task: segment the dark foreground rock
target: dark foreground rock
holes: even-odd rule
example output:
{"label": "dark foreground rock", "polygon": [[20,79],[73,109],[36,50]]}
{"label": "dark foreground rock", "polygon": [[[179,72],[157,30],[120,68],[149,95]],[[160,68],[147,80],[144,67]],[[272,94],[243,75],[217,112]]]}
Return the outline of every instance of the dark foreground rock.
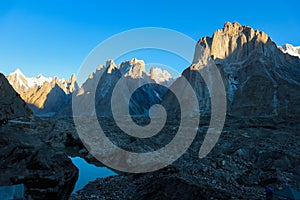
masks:
{"label": "dark foreground rock", "polygon": [[[199,159],[198,153],[208,126],[209,119],[202,116],[197,135],[187,152],[170,166],[155,172],[143,174],[129,174],[118,172],[119,175],[93,181],[75,195],[71,195],[70,199],[201,199],[265,199],[265,189],[270,187],[276,189],[291,186],[299,190],[300,174],[300,126],[296,118],[261,118],[241,119],[229,117],[228,116],[221,136],[216,146],[204,159]],[[95,161],[84,147],[76,132],[76,128],[70,119],[44,119],[33,124],[20,127],[21,132],[30,132],[40,137],[43,142],[39,142],[43,146],[42,155],[52,155],[49,147],[45,147],[45,142],[58,152],[70,148],[76,153],[90,161]],[[109,133],[110,140],[114,141],[120,147],[134,151],[142,152],[160,148],[169,142],[176,132],[177,121],[170,121],[166,126],[163,133],[148,140],[134,140],[118,130],[114,124],[113,119],[107,118],[101,118],[101,125]],[[93,128],[91,121],[87,118],[82,118],[84,128],[88,132]],[[55,183],[61,185],[63,175],[62,168],[56,170],[56,177],[61,181]],[[29,136],[21,134],[18,138],[26,144],[32,142]],[[10,152],[1,150],[1,156],[10,154]],[[22,154],[23,156],[31,159],[32,155]],[[42,173],[36,170],[30,172]],[[52,182],[47,180],[47,186]],[[140,118],[139,123],[145,119]],[[15,124],[14,129],[19,128]],[[44,176],[49,177],[46,172]],[[43,126],[43,130],[38,129]],[[62,186],[67,190],[67,186]],[[21,183],[16,181],[12,183]],[[52,160],[48,162],[56,162]]]}
{"label": "dark foreground rock", "polygon": [[[217,144],[207,157],[200,159],[198,157],[199,149],[202,143],[204,135],[207,129],[206,125],[202,124],[193,143],[184,155],[168,167],[155,172],[143,174],[126,174],[122,173],[118,176],[109,177],[91,182],[76,194],[71,196],[71,199],[265,199],[265,189],[270,187],[276,189],[282,188],[286,186],[291,186],[299,190],[300,174],[300,149],[299,145],[300,141],[300,127],[296,119],[250,119],[246,120],[232,119],[228,119],[221,136]],[[117,144],[121,144],[123,139],[117,133],[114,139]],[[150,144],[140,144],[140,146],[151,146]],[[127,142],[128,146],[134,144]]]}
{"label": "dark foreground rock", "polygon": [[68,199],[75,185],[78,175],[78,170],[72,163],[65,153],[56,151],[48,145],[40,140],[36,135],[24,131],[22,127],[29,126],[30,123],[23,125],[19,125],[20,129],[16,127],[18,125],[12,126],[10,122],[9,124],[0,128],[0,158],[1,156],[0,165],[0,181],[1,185],[25,184],[25,194],[27,199]]}
{"label": "dark foreground rock", "polygon": [[28,118],[32,113],[31,111],[26,104],[21,98],[19,94],[16,92],[2,73],[0,73],[0,117],[1,119],[5,117],[5,115],[9,115],[9,118],[24,117]]}
{"label": "dark foreground rock", "polygon": [[230,198],[230,193],[223,189],[215,187],[207,183],[195,182],[193,178],[187,176],[183,173],[180,173],[178,169],[169,167],[159,172],[141,175],[119,176],[110,177],[103,179],[99,179],[87,185],[83,190],[78,192],[78,194],[71,197],[71,199],[189,199],[193,198],[206,199],[212,197],[216,199],[225,198]]}

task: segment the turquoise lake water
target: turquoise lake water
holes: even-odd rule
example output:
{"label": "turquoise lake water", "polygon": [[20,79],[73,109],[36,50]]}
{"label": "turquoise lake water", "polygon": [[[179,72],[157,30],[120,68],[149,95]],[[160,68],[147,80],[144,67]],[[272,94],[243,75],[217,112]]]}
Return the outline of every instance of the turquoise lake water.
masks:
{"label": "turquoise lake water", "polygon": [[105,167],[99,167],[89,163],[84,160],[83,158],[79,157],[70,157],[70,158],[75,166],[79,169],[79,176],[74,189],[72,193],[74,194],[75,193],[82,188],[91,181],[93,181],[97,179],[98,178],[104,178],[110,176],[117,175],[116,173],[109,169]]}

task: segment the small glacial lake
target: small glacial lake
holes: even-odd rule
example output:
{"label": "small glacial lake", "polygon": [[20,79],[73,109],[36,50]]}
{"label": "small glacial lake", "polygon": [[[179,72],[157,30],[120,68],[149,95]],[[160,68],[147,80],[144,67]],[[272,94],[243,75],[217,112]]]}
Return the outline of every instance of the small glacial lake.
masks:
{"label": "small glacial lake", "polygon": [[79,169],[79,176],[74,189],[72,193],[74,194],[79,190],[81,189],[87,184],[91,181],[93,181],[97,179],[98,178],[103,178],[114,175],[118,175],[116,173],[109,169],[105,167],[99,167],[93,164],[90,164],[80,157],[69,157],[72,161],[75,166]]}

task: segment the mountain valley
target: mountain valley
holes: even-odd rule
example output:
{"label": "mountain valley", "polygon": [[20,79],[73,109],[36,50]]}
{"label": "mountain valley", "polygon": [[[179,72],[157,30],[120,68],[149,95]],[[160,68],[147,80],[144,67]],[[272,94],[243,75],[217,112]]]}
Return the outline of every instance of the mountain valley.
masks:
{"label": "mountain valley", "polygon": [[[286,186],[291,186],[299,190],[300,174],[300,120],[300,49],[288,44],[280,47],[265,33],[247,26],[243,26],[236,22],[226,22],[222,29],[215,31],[211,37],[202,37],[196,44],[193,62],[182,73],[177,79],[167,71],[153,66],[147,73],[144,61],[136,58],[121,62],[118,66],[111,58],[103,65],[99,64],[82,85],[78,85],[74,74],[69,79],[49,78],[40,75],[35,78],[28,78],[18,69],[5,77],[0,73],[0,111],[3,117],[9,113],[8,124],[0,126],[1,171],[1,185],[24,184],[26,199],[104,199],[162,199],[191,199],[195,197],[201,199],[264,199],[266,188],[280,189]],[[108,138],[116,145],[131,152],[152,152],[165,146],[174,138],[180,128],[182,118],[181,105],[193,106],[187,92],[188,83],[195,93],[199,105],[200,120],[191,115],[186,119],[198,123],[197,134],[191,145],[180,158],[165,168],[149,173],[128,173],[112,169],[119,175],[94,180],[75,194],[71,194],[78,177],[78,170],[67,156],[71,152],[98,166],[104,166],[90,154],[89,147],[77,130],[82,130],[87,134],[92,133],[95,126],[100,124]],[[212,65],[216,66],[220,73],[225,87],[226,109],[226,120],[218,142],[211,152],[204,158],[199,159],[199,150],[210,126],[212,105],[209,89],[215,82],[216,78],[210,75]],[[165,108],[167,116],[163,129],[156,135],[150,138],[136,138],[127,134],[119,127],[114,118],[119,115],[124,117],[124,107],[121,101],[129,102],[128,107],[130,117],[136,124],[144,126],[153,121],[162,119],[151,118],[149,110],[152,105],[160,104]],[[171,88],[176,88],[184,100],[179,101],[173,93]],[[204,81],[201,73],[208,73],[209,85]],[[121,164],[130,165],[131,159],[122,159]],[[117,91],[117,98],[112,102],[113,91]],[[77,127],[75,120],[81,120],[81,126]],[[100,139],[91,135],[91,140],[96,141]],[[124,119],[123,126],[130,123]],[[114,156],[110,151],[106,157]],[[185,131],[186,137],[191,133]]]}

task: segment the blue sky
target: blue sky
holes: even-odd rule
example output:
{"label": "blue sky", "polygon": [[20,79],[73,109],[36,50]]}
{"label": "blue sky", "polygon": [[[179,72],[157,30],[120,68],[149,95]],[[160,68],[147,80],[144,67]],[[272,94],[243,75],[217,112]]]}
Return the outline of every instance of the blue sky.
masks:
{"label": "blue sky", "polygon": [[[298,1],[281,2],[273,1],[199,1],[164,1],[160,0],[144,1],[59,1],[55,0],[35,1],[11,1],[3,0],[0,7],[0,72],[7,74],[20,67],[26,76],[35,76],[41,73],[47,76],[55,76],[68,78],[73,73],[77,73],[82,63],[91,50],[104,40],[113,35],[129,29],[143,27],[160,27],[173,29],[187,35],[196,40],[204,36],[211,36],[216,29],[221,29],[226,21],[237,21],[243,25],[247,25],[265,32],[279,45],[290,43],[300,46],[300,24],[299,9],[300,5]],[[145,55],[146,62],[155,62],[160,59],[163,64],[175,65],[168,56],[159,56],[152,60]],[[183,62],[174,67],[180,71],[186,67]],[[140,54],[139,58],[144,59]]]}

